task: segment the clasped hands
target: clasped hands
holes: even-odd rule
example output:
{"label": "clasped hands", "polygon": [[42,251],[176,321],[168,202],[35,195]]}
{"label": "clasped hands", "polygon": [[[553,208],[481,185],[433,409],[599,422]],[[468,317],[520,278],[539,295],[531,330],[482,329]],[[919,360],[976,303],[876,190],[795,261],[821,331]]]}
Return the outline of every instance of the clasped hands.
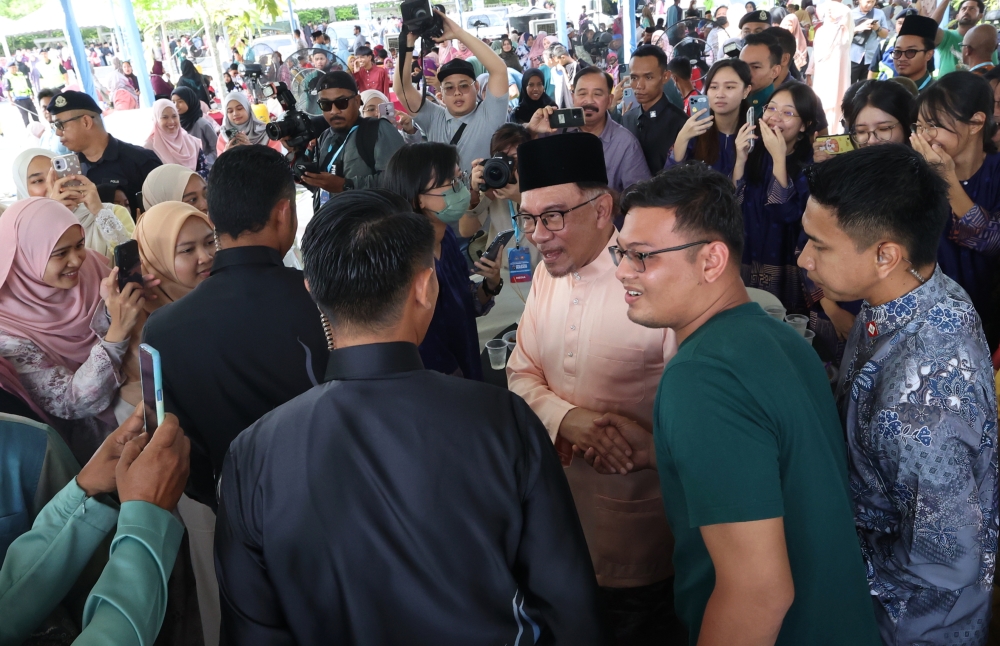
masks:
{"label": "clasped hands", "polygon": [[582,408],[574,408],[567,413],[560,426],[559,434],[571,444],[575,455],[585,460],[599,473],[609,475],[619,474],[624,475],[634,471],[656,468],[652,433],[633,420],[614,413],[600,413]]}

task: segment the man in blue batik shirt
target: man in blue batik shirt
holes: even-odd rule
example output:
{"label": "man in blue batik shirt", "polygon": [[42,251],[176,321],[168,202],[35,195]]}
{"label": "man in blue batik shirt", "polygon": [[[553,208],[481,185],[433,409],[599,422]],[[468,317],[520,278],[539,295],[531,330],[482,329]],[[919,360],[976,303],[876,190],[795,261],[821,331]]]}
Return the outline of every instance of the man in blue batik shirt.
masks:
{"label": "man in blue batik shirt", "polygon": [[[932,644],[978,645],[986,642],[997,544],[997,403],[991,362],[980,319],[965,291],[936,266],[937,245],[950,213],[944,180],[911,149],[891,144],[869,147],[814,166],[809,175],[811,195],[802,222],[808,241],[798,262],[827,297],[839,301],[865,299],[846,344],[837,396],[848,445],[849,469],[856,522],[883,642],[893,645]],[[878,170],[898,169],[893,182],[884,183]]]}

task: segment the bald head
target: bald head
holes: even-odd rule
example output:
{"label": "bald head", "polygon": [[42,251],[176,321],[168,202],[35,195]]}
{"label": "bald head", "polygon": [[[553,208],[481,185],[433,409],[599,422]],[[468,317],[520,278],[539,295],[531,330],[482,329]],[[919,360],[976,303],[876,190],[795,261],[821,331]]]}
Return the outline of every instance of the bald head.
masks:
{"label": "bald head", "polygon": [[997,29],[989,24],[980,24],[970,29],[963,38],[963,62],[970,67],[982,63],[991,62],[993,54],[997,47]]}

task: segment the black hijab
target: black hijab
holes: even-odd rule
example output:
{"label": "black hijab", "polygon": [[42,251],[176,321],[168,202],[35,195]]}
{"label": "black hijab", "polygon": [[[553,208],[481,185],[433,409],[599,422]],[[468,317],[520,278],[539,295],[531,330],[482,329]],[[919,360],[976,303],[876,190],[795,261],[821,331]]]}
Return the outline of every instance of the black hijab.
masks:
{"label": "black hijab", "polygon": [[200,101],[192,89],[185,87],[175,87],[171,96],[178,96],[187,104],[188,108],[187,112],[179,115],[181,124],[185,131],[190,132],[203,115]]}
{"label": "black hijab", "polygon": [[530,68],[523,73],[521,85],[519,103],[513,114],[514,120],[519,123],[528,123],[533,115],[540,109],[547,106],[556,106],[555,102],[543,91],[541,97],[537,100],[532,100],[527,93],[527,87],[529,82],[533,77],[537,77],[541,79],[544,87],[545,80],[542,71],[536,68]]}

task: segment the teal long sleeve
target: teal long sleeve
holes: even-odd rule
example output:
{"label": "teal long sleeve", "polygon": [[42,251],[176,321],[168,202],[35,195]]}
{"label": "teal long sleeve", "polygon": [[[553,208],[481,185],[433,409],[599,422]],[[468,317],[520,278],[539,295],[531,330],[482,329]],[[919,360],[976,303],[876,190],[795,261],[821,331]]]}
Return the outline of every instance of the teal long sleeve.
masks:
{"label": "teal long sleeve", "polygon": [[184,529],[181,523],[165,510],[150,503],[138,501],[123,502],[118,522],[118,530],[112,543],[110,560],[86,602],[83,620],[84,630],[74,642],[75,646],[114,644],[118,646],[147,646],[152,644],[159,632],[165,615],[167,600],[167,583],[179,549]]}
{"label": "teal long sleeve", "polygon": [[118,511],[109,506],[87,497],[74,478],[41,510],[34,522],[31,530],[17,538],[10,546],[0,572],[0,646],[20,644],[39,626],[65,596],[101,542],[116,524]]}

